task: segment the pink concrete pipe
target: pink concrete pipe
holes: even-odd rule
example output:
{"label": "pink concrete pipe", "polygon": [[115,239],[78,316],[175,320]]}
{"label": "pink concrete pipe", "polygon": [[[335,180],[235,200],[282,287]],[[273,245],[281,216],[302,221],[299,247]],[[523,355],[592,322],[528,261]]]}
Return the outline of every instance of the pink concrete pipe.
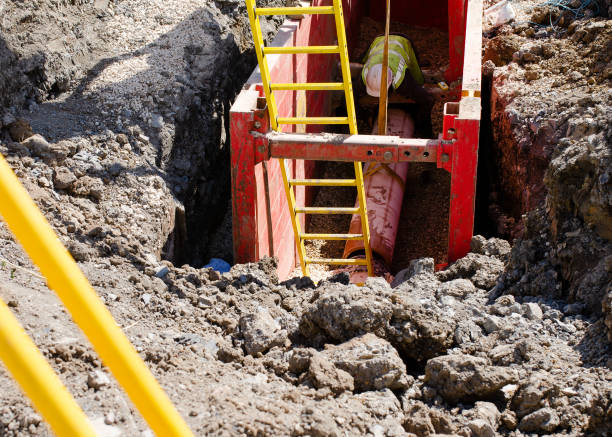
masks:
{"label": "pink concrete pipe", "polygon": [[[406,181],[409,163],[396,163],[387,165],[397,176],[393,175],[382,167],[364,179],[370,232],[370,243],[372,252],[384,260],[388,267],[392,261],[404,193],[404,185]],[[399,109],[389,109],[388,114],[388,134],[408,138],[413,137],[415,131],[414,122],[409,114]],[[344,259],[364,250],[363,241],[357,240],[348,240],[344,252]],[[359,215],[353,215],[350,225],[349,233],[361,233],[361,221]],[[368,174],[369,170],[378,163],[369,161],[364,168],[364,175]],[[373,134],[377,133],[377,124],[373,128]]]}

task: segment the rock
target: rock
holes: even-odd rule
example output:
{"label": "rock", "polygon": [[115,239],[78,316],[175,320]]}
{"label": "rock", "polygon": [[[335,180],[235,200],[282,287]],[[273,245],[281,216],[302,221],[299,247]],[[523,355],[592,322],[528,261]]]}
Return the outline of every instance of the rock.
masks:
{"label": "rock", "polygon": [[476,419],[469,422],[468,425],[474,436],[479,437],[495,437],[496,435],[495,429],[486,421],[482,419]]}
{"label": "rock", "polygon": [[584,77],[580,72],[576,71],[571,71],[573,72],[570,72],[568,77],[573,81],[575,82],[580,80]]}
{"label": "rock", "polygon": [[493,430],[496,430],[499,424],[501,414],[494,403],[489,402],[485,402],[479,401],[474,404],[473,413],[478,418],[483,420],[491,426]]}
{"label": "rock", "polygon": [[505,410],[504,413],[502,413],[501,417],[501,421],[504,427],[505,427],[509,430],[513,430],[516,429],[518,423],[516,415],[513,411],[509,410]]}
{"label": "rock", "polygon": [[519,429],[524,432],[551,432],[555,430],[560,423],[559,417],[552,408],[546,407],[547,408],[542,408],[522,418],[519,424]]}
{"label": "rock", "polygon": [[421,401],[411,399],[404,403],[404,414],[405,420],[403,424],[405,431],[414,435],[423,436],[438,434],[454,434],[456,430],[451,417],[443,410],[429,406]]}
{"label": "rock", "polygon": [[247,353],[253,355],[260,353],[264,353],[272,347],[278,345],[284,344],[288,337],[286,330],[282,329],[280,324],[270,316],[269,309],[259,306],[255,312],[248,313],[242,316],[239,321],[240,330],[245,341],[244,345]]}
{"label": "rock", "polygon": [[494,256],[503,260],[506,260],[510,254],[511,246],[507,241],[500,238],[492,238],[486,239],[481,235],[474,235],[470,244],[470,251],[476,253],[489,256]]}
{"label": "rock", "polygon": [[391,284],[391,287],[394,288],[398,286],[412,277],[421,273],[428,273],[433,274],[435,266],[433,258],[420,258],[422,259],[411,260],[408,267],[398,272],[395,276]]}
{"label": "rock", "polygon": [[101,388],[110,384],[110,379],[106,373],[100,370],[96,370],[89,374],[87,379],[87,383],[88,387],[98,390]]}
{"label": "rock", "polygon": [[505,386],[501,388],[501,390],[504,396],[504,398],[507,402],[512,400],[515,394],[518,389],[518,385],[516,384],[509,384]]}
{"label": "rock", "polygon": [[108,412],[104,417],[104,423],[107,425],[111,425],[115,423],[116,422],[116,418],[114,413],[112,412]]}
{"label": "rock", "polygon": [[437,296],[446,295],[452,296],[463,299],[462,298],[466,297],[472,293],[476,292],[476,288],[472,282],[466,279],[455,279],[450,281],[442,283],[439,287],[436,293]]}
{"label": "rock", "polygon": [[91,259],[97,254],[97,251],[92,247],[77,240],[71,240],[67,242],[66,247],[70,253],[74,260],[81,262],[89,261]]}
{"label": "rock", "polygon": [[295,348],[290,352],[289,363],[289,371],[298,374],[308,370],[309,368],[311,358],[316,354],[315,350],[311,348]]}
{"label": "rock", "polygon": [[412,382],[407,374],[405,365],[397,352],[389,342],[372,334],[366,334],[336,346],[329,346],[322,352],[323,356],[337,367],[347,372],[354,378],[355,389],[360,391],[371,390],[381,390],[385,388],[396,389],[405,389]]}
{"label": "rock", "polygon": [[490,316],[486,316],[482,323],[482,325],[485,330],[489,335],[493,332],[500,330],[502,326],[502,319],[496,316],[488,315]]}
{"label": "rock", "polygon": [[381,337],[385,337],[386,328],[393,314],[392,306],[388,296],[375,294],[369,289],[365,287],[360,288],[354,287],[347,288],[337,284],[331,284],[326,291],[319,296],[314,303],[306,308],[301,321],[300,330],[305,337],[310,338],[316,335],[317,331],[322,331],[333,340],[344,341],[371,331]]}
{"label": "rock", "polygon": [[455,330],[454,336],[455,341],[460,345],[470,342],[475,341],[482,336],[482,331],[480,327],[475,323],[471,320],[461,320]]}
{"label": "rock", "polygon": [[[10,123],[5,123],[8,124],[9,134],[12,140],[18,142],[22,142],[29,138],[33,136],[33,132],[29,122],[23,119],[18,119]],[[6,121],[10,121],[8,117]]]}
{"label": "rock", "polygon": [[78,196],[90,196],[99,201],[102,197],[104,187],[102,181],[99,179],[88,176],[83,176],[74,183],[72,187],[72,193]]}
{"label": "rock", "polygon": [[160,265],[155,271],[155,277],[162,278],[166,276],[169,272],[169,268],[167,266],[163,265]]}
{"label": "rock", "polygon": [[527,81],[532,81],[537,80],[540,76],[540,72],[537,70],[529,70],[525,71],[525,76],[524,76]]}
{"label": "rock", "polygon": [[121,144],[119,145],[124,145],[129,143],[129,140],[127,135],[122,133],[123,134],[118,134],[115,139],[116,139],[117,143]]}
{"label": "rock", "polygon": [[338,283],[325,283],[317,289],[317,298],[305,308],[300,321],[300,333],[306,338],[311,340],[314,347],[321,347],[326,343],[345,341],[369,332],[387,340],[401,353],[420,362],[444,353],[453,343],[453,335],[457,322],[455,316],[464,305],[452,299],[441,304],[433,297],[440,284],[432,273],[422,273],[413,277],[394,289],[384,286],[374,288],[366,287],[344,286]]}
{"label": "rock", "polygon": [[30,151],[32,155],[42,157],[49,153],[51,146],[44,137],[38,134],[28,136],[26,140],[22,140],[22,144],[26,146]]}
{"label": "rock", "polygon": [[339,394],[345,391],[354,391],[354,379],[350,374],[343,370],[336,367],[327,357],[320,353],[315,353],[310,360],[309,369],[309,375],[312,380],[315,387],[319,389],[327,387],[335,394]]}
{"label": "rock", "polygon": [[503,295],[496,299],[495,302],[497,305],[509,307],[515,304],[515,299],[513,295]]}
{"label": "rock", "polygon": [[55,169],[54,176],[54,182],[55,188],[60,189],[70,189],[72,185],[77,179],[75,175],[71,171],[65,167],[59,167]]}
{"label": "rock", "polygon": [[461,354],[454,354],[433,358],[428,361],[425,370],[425,383],[436,389],[441,396],[446,400],[453,403],[463,399],[488,399],[500,395],[500,389],[505,385],[516,382],[518,378],[516,371],[509,368],[489,365],[485,358]]}
{"label": "rock", "polygon": [[499,35],[489,40],[486,44],[483,59],[483,61],[491,61],[498,67],[508,64],[512,59],[514,53],[519,50],[523,39],[515,35]]}
{"label": "rock", "polygon": [[526,303],[522,305],[522,308],[524,316],[530,320],[541,320],[543,316],[543,313],[540,307],[537,303]]}
{"label": "rock", "polygon": [[521,384],[520,388],[512,400],[513,409],[521,416],[523,416],[537,409],[540,404],[541,400],[545,398],[552,388],[552,384],[545,372],[539,372],[530,376],[529,379]]}
{"label": "rock", "polygon": [[387,291],[391,288],[390,287],[389,283],[382,277],[368,277],[364,285],[369,288],[375,291],[379,290],[383,292]]}
{"label": "rock", "polygon": [[152,296],[152,295],[148,293],[143,293],[140,298],[142,302],[146,305],[147,305],[150,303]]}
{"label": "rock", "polygon": [[501,260],[495,257],[471,253],[458,260],[447,269],[439,272],[435,275],[443,282],[458,278],[470,279],[476,287],[489,290],[495,285],[498,277],[504,271],[504,265]]}

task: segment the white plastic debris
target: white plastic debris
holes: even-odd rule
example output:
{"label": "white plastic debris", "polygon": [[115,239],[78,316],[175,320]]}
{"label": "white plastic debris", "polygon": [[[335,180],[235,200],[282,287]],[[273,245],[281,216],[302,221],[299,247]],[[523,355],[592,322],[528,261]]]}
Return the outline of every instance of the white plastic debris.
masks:
{"label": "white plastic debris", "polygon": [[484,25],[485,31],[487,31],[497,27],[512,20],[516,17],[516,13],[508,0],[503,0],[490,7],[485,10],[484,15]]}

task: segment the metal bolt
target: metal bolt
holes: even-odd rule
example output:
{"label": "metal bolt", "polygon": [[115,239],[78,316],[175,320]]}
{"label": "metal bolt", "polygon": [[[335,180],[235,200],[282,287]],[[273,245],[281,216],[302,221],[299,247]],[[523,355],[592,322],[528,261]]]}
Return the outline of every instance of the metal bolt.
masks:
{"label": "metal bolt", "polygon": [[261,127],[261,122],[257,121],[254,122],[254,126],[256,129],[260,129]]}
{"label": "metal bolt", "polygon": [[390,151],[385,151],[383,155],[384,160],[389,161],[392,159],[392,152]]}
{"label": "metal bolt", "polygon": [[443,153],[441,157],[441,162],[445,163],[449,161],[450,159],[450,158],[449,154],[445,153]]}

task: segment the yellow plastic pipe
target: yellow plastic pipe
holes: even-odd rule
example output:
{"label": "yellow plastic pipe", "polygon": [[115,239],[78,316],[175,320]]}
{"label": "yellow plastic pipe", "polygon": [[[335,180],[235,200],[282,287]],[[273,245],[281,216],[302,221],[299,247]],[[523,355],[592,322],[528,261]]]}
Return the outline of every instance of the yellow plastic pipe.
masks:
{"label": "yellow plastic pipe", "polygon": [[96,435],[86,416],[40,352],[18,322],[4,302],[0,298],[0,360],[4,362],[7,368],[37,409],[49,424],[56,435],[69,436],[87,437]]}
{"label": "yellow plastic pipe", "polygon": [[111,371],[145,419],[153,431],[159,436],[189,436],[193,435],[177,411],[87,280],[15,175],[4,158],[0,154],[0,213],[17,239],[45,277],[50,288],[54,290],[67,308],[76,324],[82,329],[105,364]]}

